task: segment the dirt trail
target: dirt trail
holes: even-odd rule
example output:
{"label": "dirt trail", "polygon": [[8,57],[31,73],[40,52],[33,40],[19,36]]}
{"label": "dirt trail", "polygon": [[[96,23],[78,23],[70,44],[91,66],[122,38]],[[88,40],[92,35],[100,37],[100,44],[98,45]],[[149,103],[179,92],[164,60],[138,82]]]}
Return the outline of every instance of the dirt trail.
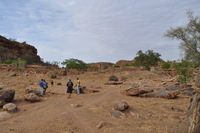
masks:
{"label": "dirt trail", "polygon": [[[14,114],[13,113],[11,118],[0,122],[0,133],[73,133],[137,133],[155,133],[159,132],[172,133],[174,132],[179,133],[187,133],[187,123],[186,118],[187,108],[189,104],[189,97],[180,96],[178,99],[169,100],[157,98],[148,98],[130,97],[119,94],[121,91],[130,87],[134,79],[131,79],[126,83],[122,85],[103,85],[104,80],[101,75],[97,75],[95,82],[88,77],[84,80],[82,76],[82,81],[88,88],[92,88],[98,85],[101,91],[97,93],[88,93],[79,95],[73,94],[71,99],[67,98],[65,93],[66,89],[64,85],[67,79],[65,78],[61,78],[54,82],[61,82],[63,86],[54,86],[49,88],[46,95],[42,97],[40,102],[35,103],[31,103],[24,101],[24,92],[20,90],[21,86],[16,86],[23,79],[20,77],[13,77],[3,76],[6,78],[10,78],[10,82],[19,89],[16,95],[15,102],[20,110]],[[126,117],[121,119],[116,118],[110,114],[114,104],[120,101],[126,101],[130,105],[130,109],[125,112]],[[35,82],[43,76],[41,75],[37,76],[29,77],[25,86],[30,86],[30,81]],[[95,127],[101,122],[107,123],[101,128]],[[6,83],[9,81],[6,80],[1,83]],[[34,87],[38,87],[38,85],[31,85]],[[138,71],[136,74],[141,75]],[[75,77],[71,77],[69,78],[75,79]]]}

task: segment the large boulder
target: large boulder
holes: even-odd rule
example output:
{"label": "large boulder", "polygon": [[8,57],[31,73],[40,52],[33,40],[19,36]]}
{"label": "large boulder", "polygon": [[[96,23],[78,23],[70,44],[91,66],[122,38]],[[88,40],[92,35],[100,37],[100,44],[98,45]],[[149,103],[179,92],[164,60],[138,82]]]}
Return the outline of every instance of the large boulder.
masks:
{"label": "large boulder", "polygon": [[9,112],[9,113],[13,113],[17,112],[17,108],[16,104],[12,103],[7,103],[9,104],[5,104],[3,107],[3,110]]}
{"label": "large boulder", "polygon": [[153,92],[153,89],[147,88],[140,88],[136,87],[132,87],[126,90],[121,92],[121,94],[128,96],[139,96],[146,93]]}
{"label": "large boulder", "polygon": [[178,85],[169,85],[171,86],[167,86],[166,89],[167,91],[171,91],[180,90],[181,87]]}
{"label": "large boulder", "polygon": [[175,91],[171,92],[162,91],[164,92],[157,92],[147,93],[140,96],[145,97],[152,97],[159,98],[172,99],[176,98],[178,94],[179,96],[180,92]]}
{"label": "large boulder", "polygon": [[1,107],[6,104],[5,100],[0,100],[0,107]]}
{"label": "large boulder", "polygon": [[116,110],[123,111],[127,110],[129,107],[129,105],[124,101],[117,103],[114,105],[114,109]]}
{"label": "large boulder", "polygon": [[40,100],[39,96],[38,96],[34,93],[30,93],[25,95],[25,100],[28,101],[32,102],[36,102]]}
{"label": "large boulder", "polygon": [[0,89],[0,101],[2,101],[2,100],[6,102],[12,102],[14,98],[15,94],[15,90],[13,89]]}
{"label": "large boulder", "polygon": [[40,91],[35,89],[36,88],[26,88],[25,91],[25,93],[34,93],[39,96],[40,95]]}

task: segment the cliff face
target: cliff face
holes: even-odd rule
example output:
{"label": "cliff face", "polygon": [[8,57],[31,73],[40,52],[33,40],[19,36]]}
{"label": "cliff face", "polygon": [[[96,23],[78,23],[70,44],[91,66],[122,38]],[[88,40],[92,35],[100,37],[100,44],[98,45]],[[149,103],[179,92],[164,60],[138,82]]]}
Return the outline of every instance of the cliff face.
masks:
{"label": "cliff face", "polygon": [[97,63],[90,63],[86,65],[93,67],[102,68],[113,66],[113,63],[105,62],[99,62]]}
{"label": "cliff face", "polygon": [[25,43],[21,43],[14,41],[10,40],[2,36],[0,36],[0,58],[3,62],[4,61],[8,59],[16,60],[21,59],[28,59],[32,61],[34,63],[41,63],[41,59],[37,54],[37,49],[33,46],[29,45],[24,42]]}

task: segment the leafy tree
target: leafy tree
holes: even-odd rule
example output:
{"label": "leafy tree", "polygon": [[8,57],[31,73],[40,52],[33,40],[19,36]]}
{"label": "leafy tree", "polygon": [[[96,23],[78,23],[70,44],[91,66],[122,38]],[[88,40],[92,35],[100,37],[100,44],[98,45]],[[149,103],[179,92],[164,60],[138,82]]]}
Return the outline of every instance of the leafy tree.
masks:
{"label": "leafy tree", "polygon": [[86,63],[85,63],[81,60],[76,59],[72,58],[70,59],[65,59],[65,61],[60,64],[65,65],[66,65],[66,68],[73,69],[87,69],[87,67]]}
{"label": "leafy tree", "polygon": [[187,25],[182,27],[172,28],[165,33],[165,36],[170,38],[172,39],[176,39],[181,41],[180,46],[180,47],[184,52],[185,56],[185,60],[192,61],[198,63],[200,63],[200,16],[195,16],[194,17],[193,12],[189,11],[187,13],[189,21]]}
{"label": "leafy tree", "polygon": [[161,61],[163,60],[159,57],[162,56],[158,53],[152,51],[154,50],[149,50],[144,53],[143,54],[142,50],[140,50],[137,52],[137,56],[135,58],[135,65],[142,66],[144,66],[147,70],[151,70],[150,69],[151,66],[155,66],[157,65],[159,61]]}
{"label": "leafy tree", "polygon": [[193,69],[192,64],[190,62],[183,60],[179,63],[174,63],[173,66],[175,68],[176,72],[178,75],[178,79],[182,85],[183,84],[185,86],[187,86],[187,82],[192,78],[193,74],[192,75]]}

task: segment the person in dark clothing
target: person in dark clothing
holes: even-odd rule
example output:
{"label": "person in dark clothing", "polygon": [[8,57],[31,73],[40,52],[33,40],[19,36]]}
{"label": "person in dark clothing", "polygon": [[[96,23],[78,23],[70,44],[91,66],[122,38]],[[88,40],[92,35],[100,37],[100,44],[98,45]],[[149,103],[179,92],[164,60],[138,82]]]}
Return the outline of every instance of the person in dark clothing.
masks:
{"label": "person in dark clothing", "polygon": [[52,79],[51,84],[52,87],[54,83],[54,82]]}
{"label": "person in dark clothing", "polygon": [[67,90],[68,98],[71,98],[71,96],[73,89],[73,83],[70,78],[69,81],[66,85],[67,86]]}

